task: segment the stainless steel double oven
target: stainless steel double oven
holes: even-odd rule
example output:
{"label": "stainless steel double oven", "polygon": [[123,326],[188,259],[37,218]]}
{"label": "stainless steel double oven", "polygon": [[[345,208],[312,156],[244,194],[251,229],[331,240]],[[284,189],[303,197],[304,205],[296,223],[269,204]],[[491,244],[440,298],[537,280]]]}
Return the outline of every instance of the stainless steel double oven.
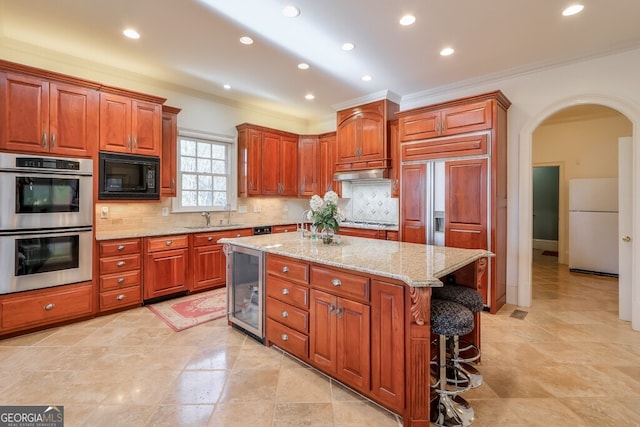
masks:
{"label": "stainless steel double oven", "polygon": [[0,295],[92,280],[93,173],[93,161],[89,159],[58,158],[7,153],[0,153]]}

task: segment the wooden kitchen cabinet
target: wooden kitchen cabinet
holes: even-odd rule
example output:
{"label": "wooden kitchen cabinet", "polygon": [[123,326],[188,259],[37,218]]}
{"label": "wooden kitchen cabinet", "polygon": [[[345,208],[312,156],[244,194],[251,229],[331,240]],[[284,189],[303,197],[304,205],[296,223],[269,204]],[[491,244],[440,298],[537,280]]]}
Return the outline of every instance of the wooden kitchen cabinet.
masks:
{"label": "wooden kitchen cabinet", "polygon": [[161,174],[160,178],[161,190],[160,196],[165,197],[176,197],[177,192],[176,188],[177,168],[177,141],[178,137],[177,130],[177,118],[178,114],[181,110],[177,108],[163,105],[162,108],[162,140],[161,163]]}
{"label": "wooden kitchen cabinet", "polygon": [[491,312],[495,313],[506,303],[507,177],[507,110],[511,103],[500,91],[488,93],[398,113],[400,132],[401,162],[411,162],[401,166],[400,237],[404,242],[426,243],[427,227],[434,226],[427,223],[426,201],[427,191],[434,185],[428,176],[427,163],[444,162],[444,185],[444,246],[491,250],[496,256],[488,259],[486,270],[477,286]]}
{"label": "wooden kitchen cabinet", "polygon": [[333,179],[334,173],[336,172],[337,150],[337,145],[336,132],[332,132],[328,133],[322,134],[318,137],[318,194],[322,196],[328,191],[333,191],[340,195],[341,193],[341,184]]}
{"label": "wooden kitchen cabinet", "polygon": [[369,301],[370,282],[368,277],[319,266],[311,266],[310,325],[310,362],[347,384],[368,391],[370,383],[370,313]]}
{"label": "wooden kitchen cabinet", "polygon": [[114,93],[106,91],[101,91],[100,96],[100,150],[114,152],[156,156],[161,156],[162,134],[162,100],[158,99],[157,101],[137,98],[122,92]]}
{"label": "wooden kitchen cabinet", "polygon": [[297,224],[288,224],[286,225],[276,225],[272,226],[272,234],[279,233],[297,232]]}
{"label": "wooden kitchen cabinet", "polygon": [[[52,154],[75,157],[91,157],[98,143],[98,99],[97,84],[68,78],[64,82],[31,73],[22,73],[15,71],[2,71],[2,67],[10,67],[9,63],[0,60],[0,150],[19,152]],[[26,67],[19,68],[31,70]]]}
{"label": "wooden kitchen cabinet", "polygon": [[319,192],[319,170],[320,164],[318,156],[319,141],[317,136],[311,135],[304,135],[299,137],[298,153],[299,159],[299,186],[298,197],[310,197]]}
{"label": "wooden kitchen cabinet", "polygon": [[238,195],[242,197],[266,195],[267,196],[288,196],[296,197],[298,193],[298,135],[245,123],[236,127],[238,131]]}
{"label": "wooden kitchen cabinet", "polygon": [[426,194],[427,183],[426,164],[420,163],[418,164],[403,165],[401,172],[402,174],[401,183],[403,190],[402,196],[400,200],[400,237],[403,242],[419,243],[426,244],[426,211],[427,207],[426,202],[427,192]]}
{"label": "wooden kitchen cabinet", "polygon": [[145,300],[187,291],[189,290],[189,279],[190,275],[188,235],[171,235],[169,236],[144,238],[145,254],[143,288],[143,295]]}
{"label": "wooden kitchen cabinet", "polygon": [[401,142],[413,141],[490,129],[493,125],[492,100],[481,100],[477,102],[463,102],[456,105],[448,106],[452,103],[445,103],[411,110],[411,114],[400,116],[399,123],[400,138]]}
{"label": "wooden kitchen cabinet", "polygon": [[387,122],[398,110],[398,105],[388,100],[382,100],[360,106],[338,111],[337,116],[337,154],[336,171],[345,171],[378,168],[390,168],[390,162],[389,141],[387,137]]}
{"label": "wooden kitchen cabinet", "polygon": [[191,287],[192,291],[201,291],[226,286],[226,258],[222,244],[217,243],[220,238],[248,236],[253,235],[253,229],[241,229],[237,230],[199,233],[191,234],[191,246],[190,257],[192,265],[193,277],[193,281]]}
{"label": "wooden kitchen cabinet", "polygon": [[138,305],[142,304],[142,242],[140,238],[132,238],[103,241],[98,242],[99,264],[99,308],[100,312]]}
{"label": "wooden kitchen cabinet", "polygon": [[298,140],[296,136],[278,134],[269,132],[264,132],[262,138],[262,173],[261,175],[262,195],[293,196],[297,196],[298,192],[298,176],[297,172],[298,164]]}

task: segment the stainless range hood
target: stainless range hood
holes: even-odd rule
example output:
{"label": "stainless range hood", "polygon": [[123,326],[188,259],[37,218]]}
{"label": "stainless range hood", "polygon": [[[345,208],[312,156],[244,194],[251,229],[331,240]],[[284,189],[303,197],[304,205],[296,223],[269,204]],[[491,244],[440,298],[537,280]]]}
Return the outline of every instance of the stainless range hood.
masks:
{"label": "stainless range hood", "polygon": [[388,178],[388,169],[369,169],[367,170],[361,170],[340,172],[336,172],[332,178],[336,181],[347,181],[370,180],[379,180]]}

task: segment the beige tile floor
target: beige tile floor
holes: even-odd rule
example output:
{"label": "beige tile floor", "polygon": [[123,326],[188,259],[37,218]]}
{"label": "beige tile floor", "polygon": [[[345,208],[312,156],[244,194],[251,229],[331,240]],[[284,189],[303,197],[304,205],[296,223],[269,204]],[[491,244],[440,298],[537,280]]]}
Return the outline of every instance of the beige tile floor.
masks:
{"label": "beige tile floor", "polygon": [[[79,426],[190,426],[400,426],[401,420],[292,360],[275,349],[268,349],[227,326],[225,321],[215,321],[178,333],[172,331],[145,307],[71,325],[0,341],[0,405],[53,404],[64,405],[66,427]],[[535,254],[533,307],[506,306],[496,315],[482,313],[483,359],[479,368],[485,377],[485,384],[465,395],[476,411],[475,426],[640,426],[640,332],[631,332],[630,325],[617,319],[617,280],[608,278],[569,273],[566,266],[557,266],[555,258]],[[528,313],[523,321],[509,316],[516,308]]]}

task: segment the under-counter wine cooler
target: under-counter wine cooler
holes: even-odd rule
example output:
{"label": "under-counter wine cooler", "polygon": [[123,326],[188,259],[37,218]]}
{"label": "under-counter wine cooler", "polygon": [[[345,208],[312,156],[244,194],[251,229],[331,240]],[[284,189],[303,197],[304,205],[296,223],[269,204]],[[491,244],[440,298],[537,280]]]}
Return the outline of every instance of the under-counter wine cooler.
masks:
{"label": "under-counter wine cooler", "polygon": [[225,249],[227,260],[227,291],[228,319],[232,325],[245,331],[261,342],[264,342],[264,268],[264,252],[233,245],[228,245]]}

